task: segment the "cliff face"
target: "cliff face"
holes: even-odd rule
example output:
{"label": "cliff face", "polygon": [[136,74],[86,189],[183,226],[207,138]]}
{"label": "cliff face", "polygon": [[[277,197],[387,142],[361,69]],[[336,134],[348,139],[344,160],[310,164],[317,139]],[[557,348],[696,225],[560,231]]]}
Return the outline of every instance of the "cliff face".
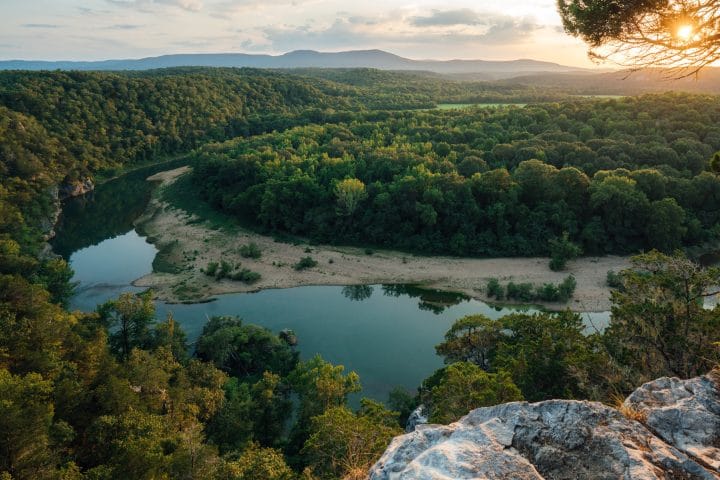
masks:
{"label": "cliff face", "polygon": [[[64,183],[58,186],[53,186],[49,188],[47,193],[50,197],[54,205],[53,211],[45,218],[41,219],[40,228],[43,233],[43,240],[46,242],[55,237],[56,233],[54,230],[62,211],[62,201],[70,198],[84,195],[94,190],[94,184],[90,178],[69,183]],[[50,254],[51,250],[47,247],[42,255]]]}
{"label": "cliff face", "polygon": [[626,399],[623,409],[627,416],[615,409],[596,402],[555,400],[536,403],[516,402],[474,410],[457,422],[449,425],[418,425],[413,432],[395,438],[370,473],[370,480],[543,479],[573,480],[578,479],[720,479],[720,392],[715,378],[705,376],[689,380],[662,378],[645,384]]}

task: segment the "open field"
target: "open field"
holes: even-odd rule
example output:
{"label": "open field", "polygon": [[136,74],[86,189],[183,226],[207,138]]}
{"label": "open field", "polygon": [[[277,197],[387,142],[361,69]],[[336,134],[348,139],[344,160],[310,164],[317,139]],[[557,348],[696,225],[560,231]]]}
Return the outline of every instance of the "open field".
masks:
{"label": "open field", "polygon": [[438,104],[435,109],[442,110],[457,110],[475,108],[481,108],[504,107],[510,106],[523,107],[527,105],[524,103],[456,103],[448,103],[444,104]]}

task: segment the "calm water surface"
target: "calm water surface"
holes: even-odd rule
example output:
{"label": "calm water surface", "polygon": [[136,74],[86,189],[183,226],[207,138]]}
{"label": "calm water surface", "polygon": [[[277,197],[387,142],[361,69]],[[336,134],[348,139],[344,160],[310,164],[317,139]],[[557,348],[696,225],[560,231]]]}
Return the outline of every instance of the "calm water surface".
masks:
{"label": "calm water surface", "polygon": [[[298,349],[303,359],[317,354],[335,364],[341,364],[360,375],[364,396],[385,400],[389,391],[399,385],[413,392],[421,381],[443,364],[433,349],[454,321],[464,315],[480,313],[495,319],[518,309],[498,308],[459,295],[423,290],[409,286],[390,286],[375,285],[362,287],[316,286],[217,296],[212,302],[186,305],[156,302],[158,319],[170,312],[186,332],[191,343],[197,338],[208,318],[217,315],[238,315],[247,322],[264,326],[276,332],[286,328],[294,330],[299,340]],[[100,303],[116,297],[123,292],[141,290],[130,285],[132,281],[148,273],[157,250],[133,229],[132,222],[143,210],[150,193],[148,184],[142,180],[154,172],[155,168],[133,174],[103,185],[91,196],[71,201],[65,211],[55,245],[58,252],[69,259],[79,285],[71,307],[90,312]],[[601,327],[608,323],[608,313],[586,314],[587,321]],[[120,210],[114,203],[124,196],[130,206]],[[118,216],[103,221],[102,216],[114,214]]]}

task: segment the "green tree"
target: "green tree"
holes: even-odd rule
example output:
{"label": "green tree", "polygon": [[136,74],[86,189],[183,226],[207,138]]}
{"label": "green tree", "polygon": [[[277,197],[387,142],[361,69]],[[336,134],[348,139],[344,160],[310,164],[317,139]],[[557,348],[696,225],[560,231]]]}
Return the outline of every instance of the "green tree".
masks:
{"label": "green tree", "polygon": [[349,178],[338,182],[335,188],[335,192],[337,200],[337,210],[339,215],[346,216],[352,215],[358,207],[361,201],[365,199],[367,195],[365,185],[363,182],[355,178]]}
{"label": "green tree", "polygon": [[549,240],[549,247],[551,258],[550,265],[550,269],[554,271],[558,271],[564,269],[568,261],[572,260],[578,257],[582,252],[581,248],[570,240],[568,232],[563,232],[563,236]]}
{"label": "green tree", "polygon": [[685,224],[686,217],[685,212],[677,203],[675,199],[671,198],[667,198],[651,203],[646,227],[647,243],[654,248],[667,253],[681,247],[683,239],[687,231]]}
{"label": "green tree", "polygon": [[300,396],[300,416],[307,419],[320,414],[331,407],[345,405],[348,395],[361,390],[359,376],[354,372],[344,373],[344,367],[340,365],[334,366],[324,360],[318,354],[309,360],[301,363],[291,372],[288,378],[295,392]]}
{"label": "green tree", "polygon": [[449,365],[443,369],[438,383],[432,387],[429,393],[429,399],[431,414],[430,419],[431,423],[449,423],[454,422],[474,409],[523,399],[521,391],[513,382],[509,373],[502,371],[495,373],[489,373],[474,364],[465,362],[459,362]]}
{"label": "green tree", "polygon": [[54,465],[54,460],[50,442],[50,430],[53,420],[52,383],[42,378],[39,374],[31,373],[24,376],[16,376],[4,369],[0,369],[0,432],[0,476],[4,471],[14,479],[23,480],[50,478]]}
{"label": "green tree", "polygon": [[165,322],[158,323],[151,332],[151,338],[149,347],[153,349],[164,347],[170,350],[175,358],[180,363],[185,364],[188,359],[188,347],[186,334],[180,326],[176,323],[172,314],[168,312]]}
{"label": "green tree", "polygon": [[378,414],[378,405],[374,405],[373,415],[354,414],[344,406],[338,406],[327,409],[320,415],[313,417],[310,429],[310,435],[303,448],[302,452],[314,474],[318,475],[321,479],[350,478],[361,478],[385,450],[393,437],[402,433],[398,425],[390,426],[381,419],[387,415]]}
{"label": "green tree", "polygon": [[150,325],[154,322],[155,310],[151,294],[148,292],[140,295],[129,293],[121,294],[119,298],[105,303],[98,307],[98,313],[101,321],[111,332],[109,338],[111,349],[122,360],[127,360],[133,348],[146,346],[150,341],[151,336]]}
{"label": "green tree", "polygon": [[246,325],[237,317],[214,317],[203,327],[203,331],[197,342],[196,353],[200,359],[213,362],[217,367],[241,379],[258,380],[267,371],[279,374],[283,376],[295,368],[298,360],[298,353],[286,342],[266,328],[250,324]]}
{"label": "green tree", "polygon": [[636,256],[631,259],[631,268],[621,272],[624,289],[612,291],[613,308],[610,325],[605,336],[614,358],[625,368],[628,385],[635,385],[662,376],[676,376],[687,378],[705,373],[718,364],[720,357],[716,344],[720,339],[720,308],[708,309],[703,306],[704,299],[717,293],[717,287],[720,283],[720,269],[700,267],[680,253],[670,256],[654,251],[649,253]]}
{"label": "green tree", "polygon": [[445,363],[466,362],[471,362],[486,370],[491,368],[491,362],[494,356],[496,348],[502,335],[502,326],[500,322],[492,320],[485,316],[480,314],[466,316],[454,322],[446,334],[444,342],[436,346],[436,353],[444,358]]}
{"label": "green tree", "polygon": [[256,443],[251,443],[242,452],[239,457],[235,460],[228,461],[225,467],[225,475],[222,477],[231,480],[254,480],[258,479],[269,480],[293,480],[296,478],[294,473],[286,463],[281,452],[275,449],[262,447]]}
{"label": "green tree", "polygon": [[507,371],[528,400],[536,401],[552,398],[602,398],[611,376],[607,366],[609,361],[596,336],[587,336],[580,316],[570,312],[530,314],[517,314],[505,316],[495,321],[481,315],[468,316],[456,321],[446,335],[445,341],[436,347],[437,354],[443,356],[446,363],[470,362],[490,372]]}
{"label": "green tree", "polygon": [[716,175],[720,175],[720,152],[716,152],[711,159],[709,164],[710,168],[710,171],[716,174]]}

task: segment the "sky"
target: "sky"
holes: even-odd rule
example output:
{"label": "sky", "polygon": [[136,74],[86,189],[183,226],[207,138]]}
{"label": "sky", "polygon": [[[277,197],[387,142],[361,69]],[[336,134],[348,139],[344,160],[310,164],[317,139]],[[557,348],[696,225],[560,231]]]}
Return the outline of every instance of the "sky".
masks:
{"label": "sky", "polygon": [[583,43],[563,33],[554,0],[476,0],[472,1],[338,0],[0,0],[0,59],[61,60],[91,60],[145,57],[176,53],[209,53],[230,52],[279,54],[298,49],[337,51],[364,49],[380,49],[413,59],[471,59],[504,60],[529,58],[591,68]]}

